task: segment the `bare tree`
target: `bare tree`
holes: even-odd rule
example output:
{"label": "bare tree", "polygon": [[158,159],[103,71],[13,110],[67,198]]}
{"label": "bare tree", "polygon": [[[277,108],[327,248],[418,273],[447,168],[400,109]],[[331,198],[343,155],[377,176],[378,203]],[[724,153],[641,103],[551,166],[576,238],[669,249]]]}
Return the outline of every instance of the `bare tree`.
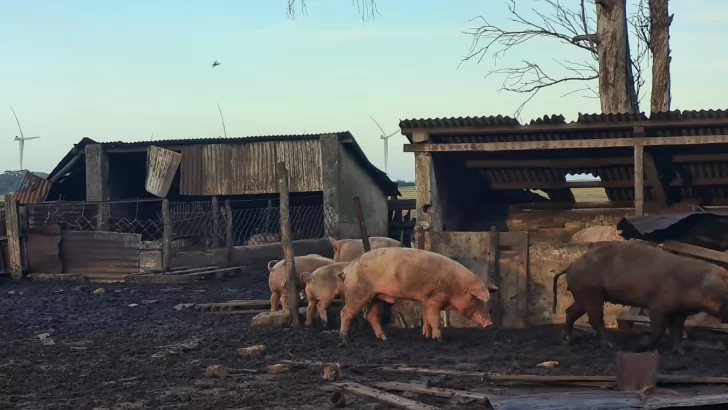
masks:
{"label": "bare tree", "polygon": [[[363,22],[373,21],[377,15],[380,15],[376,4],[376,0],[352,0],[352,5],[356,5],[358,11],[361,15]],[[306,0],[288,0],[287,13],[287,18],[294,19],[299,12],[297,9],[297,4],[300,4],[300,14],[306,14]]]}
{"label": "bare tree", "polygon": [[[517,8],[516,0],[508,0],[507,5],[512,21],[518,28],[509,30],[489,24],[483,16],[475,17],[483,24],[466,32],[473,36],[471,47],[463,62],[476,58],[479,63],[486,55],[491,55],[497,61],[513,48],[536,38],[549,38],[560,43],[572,45],[590,55],[582,61],[552,59],[567,73],[559,76],[550,73],[539,63],[532,61],[522,61],[522,66],[492,70],[487,75],[505,75],[501,90],[529,95],[517,109],[514,115],[519,116],[523,108],[540,91],[546,88],[569,83],[579,83],[580,86],[564,95],[582,91],[590,91],[592,96],[599,96],[604,113],[638,112],[638,100],[635,88],[633,65],[629,50],[627,18],[626,13],[626,0],[594,0],[588,3],[584,0],[580,0],[578,11],[569,9],[556,0],[544,0],[549,7],[549,12],[532,10],[537,17],[528,20]],[[599,79],[598,88],[594,88],[593,80]],[[637,78],[641,78],[641,70],[635,70],[638,74]]]}
{"label": "bare tree", "polygon": [[652,79],[651,112],[662,112],[670,110],[671,102],[671,85],[670,66],[671,60],[669,44],[669,29],[673,19],[674,15],[670,15],[668,9],[668,0],[649,0],[650,20],[650,36],[648,42],[652,57]]}

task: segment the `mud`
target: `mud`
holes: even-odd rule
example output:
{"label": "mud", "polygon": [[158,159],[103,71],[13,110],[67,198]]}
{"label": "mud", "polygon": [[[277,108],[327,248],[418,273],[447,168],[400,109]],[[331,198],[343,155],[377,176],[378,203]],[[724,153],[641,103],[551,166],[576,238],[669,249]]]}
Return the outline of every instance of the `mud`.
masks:
{"label": "mud", "polygon": [[[580,331],[573,346],[563,346],[556,327],[513,331],[445,329],[446,344],[423,340],[419,329],[388,329],[389,347],[374,338],[371,329],[352,330],[352,348],[339,348],[336,331],[311,330],[250,329],[250,316],[204,314],[187,308],[175,309],[178,304],[221,302],[234,299],[268,299],[267,274],[259,274],[182,286],[146,285],[54,285],[4,280],[0,282],[0,409],[235,409],[330,408],[328,382],[321,379],[321,366],[294,366],[282,375],[266,375],[266,366],[286,360],[309,360],[347,364],[411,364],[515,374],[541,374],[614,375],[615,351],[600,347],[594,336]],[[723,353],[690,349],[684,357],[662,353],[661,373],[702,376],[728,376],[728,364]],[[524,393],[515,387],[487,386],[483,381],[430,376],[431,385],[504,394]],[[344,368],[345,379],[362,382],[424,380],[421,376],[394,375]],[[221,379],[205,379],[205,367],[222,363],[233,369],[251,369],[259,371]],[[377,409],[387,407],[373,400],[346,394],[348,408]],[[257,344],[266,345],[266,354],[258,358],[239,358],[236,349]],[[461,404],[438,398],[410,396],[420,401],[446,408],[463,408]],[[629,335],[618,338],[625,349],[634,347],[639,336]],[[557,360],[561,365],[552,369],[536,368],[539,362]],[[38,335],[48,333],[54,344],[45,346]],[[104,293],[92,292],[103,287]]]}

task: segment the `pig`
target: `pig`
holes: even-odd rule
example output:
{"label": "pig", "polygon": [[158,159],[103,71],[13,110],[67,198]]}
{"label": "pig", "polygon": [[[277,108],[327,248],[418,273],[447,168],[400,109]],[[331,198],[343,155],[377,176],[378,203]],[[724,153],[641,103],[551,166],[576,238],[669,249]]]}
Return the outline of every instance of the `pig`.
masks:
{"label": "pig", "polygon": [[301,276],[305,283],[305,295],[308,300],[305,325],[311,327],[313,317],[314,309],[317,309],[325,328],[328,326],[327,308],[334,298],[343,294],[343,288],[344,282],[341,276],[345,267],[349,265],[349,262],[336,262],[316,269],[312,272],[304,272]]}
{"label": "pig", "polygon": [[[360,239],[348,239],[336,240],[330,237],[329,238],[334,249],[334,260],[337,262],[350,262],[365,253],[364,250],[363,241]],[[370,237],[369,240],[371,250],[389,247],[402,247],[402,242],[386,237]]]}
{"label": "pig", "polygon": [[[289,308],[286,287],[287,273],[285,267],[285,260],[272,260],[268,262],[269,278],[269,286],[271,290],[271,296],[270,301],[271,307],[271,311],[277,311],[279,300],[284,311]],[[315,254],[309,254],[311,255],[299,256],[294,257],[297,281],[296,286],[299,289],[304,289],[305,283],[300,275],[304,272],[310,272],[320,267],[334,263],[334,260]]]}
{"label": "pig", "polygon": [[574,244],[585,244],[606,241],[622,241],[626,240],[621,236],[622,230],[617,230],[615,225],[610,225],[608,226],[594,226],[583,229],[575,233],[570,239],[569,243]]}
{"label": "pig", "polygon": [[379,322],[379,314],[382,308],[382,300],[392,304],[398,299],[406,299],[421,302],[423,313],[423,336],[441,341],[441,332],[439,328],[441,310],[456,310],[482,327],[488,327],[492,325],[489,315],[488,302],[490,297],[489,293],[497,291],[497,287],[486,283],[462,265],[444,256],[432,252],[416,249],[400,247],[387,247],[373,250],[362,255],[345,268],[340,276],[344,279],[345,304],[341,312],[341,324],[340,333],[342,344],[347,346],[350,321],[365,307],[369,307],[366,316],[378,339],[386,341],[386,337]]}
{"label": "pig", "polygon": [[251,246],[252,245],[261,245],[269,243],[281,242],[280,234],[276,233],[259,233],[251,236],[247,241],[247,245]]}
{"label": "pig", "polygon": [[690,315],[704,312],[728,322],[728,273],[725,269],[706,262],[665,252],[658,247],[647,245],[638,241],[596,242],[579,258],[563,271],[555,275],[553,281],[554,301],[552,312],[556,313],[558,280],[561,275],[566,275],[567,289],[571,291],[574,301],[566,310],[566,319],[561,336],[567,343],[571,343],[571,334],[575,321],[586,313],[602,344],[611,348],[616,347],[606,334],[603,319],[603,306],[605,302],[649,309],[651,337],[642,343],[641,350],[653,349],[663,337],[669,325],[673,352],[682,354],[681,341],[685,319]]}

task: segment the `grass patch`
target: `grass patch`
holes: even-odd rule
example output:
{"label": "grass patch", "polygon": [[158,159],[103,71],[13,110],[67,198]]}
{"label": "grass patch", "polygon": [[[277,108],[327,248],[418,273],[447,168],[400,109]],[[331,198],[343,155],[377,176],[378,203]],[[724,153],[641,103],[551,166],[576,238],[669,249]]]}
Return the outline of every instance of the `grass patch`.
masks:
{"label": "grass patch", "polygon": [[[604,188],[580,188],[576,189],[571,189],[577,202],[595,202],[608,201]],[[402,195],[399,199],[416,199],[415,187],[400,187],[399,190]],[[548,195],[541,191],[538,190],[534,191],[548,199]]]}

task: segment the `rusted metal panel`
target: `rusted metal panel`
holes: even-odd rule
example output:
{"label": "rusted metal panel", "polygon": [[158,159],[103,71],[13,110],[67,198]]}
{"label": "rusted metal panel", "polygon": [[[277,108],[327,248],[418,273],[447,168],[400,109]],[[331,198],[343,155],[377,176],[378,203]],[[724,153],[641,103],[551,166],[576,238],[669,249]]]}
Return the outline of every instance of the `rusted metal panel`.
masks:
{"label": "rusted metal panel", "polygon": [[64,273],[76,273],[83,274],[92,279],[114,280],[123,281],[124,275],[139,273],[141,235],[128,233],[69,231],[63,230],[60,248],[61,252],[61,257],[64,267]]}
{"label": "rusted metal panel", "polygon": [[182,154],[152,145],[147,148],[147,171],[146,176],[145,189],[152,194],[163,198],[167,195],[182,158]]}
{"label": "rusted metal panel", "polygon": [[35,175],[30,172],[26,172],[19,189],[15,192],[15,196],[17,199],[19,205],[39,203],[46,200],[52,184],[50,181]]}
{"label": "rusted metal panel", "polygon": [[184,149],[181,164],[181,195],[237,195],[274,193],[278,192],[275,167],[276,162],[286,162],[289,173],[291,192],[310,192],[322,190],[321,171],[321,154],[319,140],[282,141],[268,141],[244,144],[215,144],[189,147]]}
{"label": "rusted metal panel", "polygon": [[24,232],[25,236],[25,251],[27,258],[27,268],[29,273],[62,273],[63,267],[59,256],[60,248],[60,244],[62,236],[61,229],[59,225],[54,224],[34,229],[28,229]]}

